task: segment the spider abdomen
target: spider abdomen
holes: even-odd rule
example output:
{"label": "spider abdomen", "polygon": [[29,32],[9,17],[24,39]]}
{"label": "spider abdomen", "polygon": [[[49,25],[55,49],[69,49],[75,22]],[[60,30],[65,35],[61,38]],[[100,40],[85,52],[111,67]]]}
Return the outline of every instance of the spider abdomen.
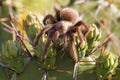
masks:
{"label": "spider abdomen", "polygon": [[70,8],[65,8],[61,10],[60,15],[60,19],[62,20],[69,21],[73,23],[76,22],[79,17],[79,15],[77,11]]}

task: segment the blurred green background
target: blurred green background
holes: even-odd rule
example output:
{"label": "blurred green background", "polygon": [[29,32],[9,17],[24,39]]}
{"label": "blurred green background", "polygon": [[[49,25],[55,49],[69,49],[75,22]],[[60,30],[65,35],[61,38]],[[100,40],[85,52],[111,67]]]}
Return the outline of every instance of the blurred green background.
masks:
{"label": "blurred green background", "polygon": [[[113,38],[114,44],[113,42],[113,46],[117,49],[118,49],[117,54],[119,50],[120,40],[119,42],[120,36],[119,32],[120,30],[120,1],[118,0],[12,0],[12,2],[17,9],[17,14],[25,13],[30,12],[31,12],[43,15],[44,16],[49,13],[50,13],[54,15],[54,8],[52,8],[56,5],[58,5],[64,8],[65,7],[70,7],[78,11],[80,15],[83,15],[83,20],[87,22],[89,24],[93,24],[93,23],[97,24],[98,27],[103,27],[101,28],[102,32],[102,41],[106,39],[109,34],[114,33],[115,38]],[[102,22],[102,26],[100,25]]]}
{"label": "blurred green background", "polygon": [[[94,23],[99,27],[101,27],[102,34],[102,38],[101,43],[111,34],[113,33],[115,35],[111,37],[111,40],[112,44],[110,44],[110,51],[113,51],[115,54],[120,55],[120,16],[120,0],[5,0],[9,3],[11,2],[16,8],[16,15],[22,14],[25,13],[33,13],[42,15],[43,17],[47,14],[50,13],[54,15],[54,6],[57,5],[61,6],[62,8],[67,7],[73,8],[74,9],[78,11],[80,15],[83,15],[83,21],[87,22],[89,25]],[[37,59],[32,59],[29,64],[25,67],[25,71],[21,74],[18,75],[17,80],[41,80],[41,74],[43,74],[41,70],[37,70],[39,69],[39,67],[36,62],[39,60]],[[89,68],[87,62],[85,65],[80,66],[80,68],[82,68],[79,72],[79,78],[81,78],[81,80],[95,80],[96,78],[93,70],[94,66],[95,65],[89,65]],[[65,54],[65,56],[59,60],[56,60],[59,62],[56,64],[58,69],[69,70],[73,71],[74,64],[72,60],[69,58],[68,54]],[[64,77],[64,80],[73,80],[72,75],[73,74],[59,73],[55,71],[50,71],[49,74],[49,80],[61,80],[61,77]],[[0,35],[2,35],[0,38],[0,45],[7,41],[4,40],[7,40],[11,38],[11,34],[7,33],[4,31],[3,31],[2,27],[0,27]],[[3,17],[3,18],[8,17],[8,14],[6,11],[5,13],[3,8],[3,11],[7,16],[4,16],[5,14],[2,13],[2,9],[0,6],[0,18]],[[4,79],[5,77],[5,76],[10,74],[6,73],[1,67],[0,71],[5,73],[5,75],[3,75],[4,73],[0,73],[0,75],[4,76]],[[61,54],[56,57],[58,57],[64,54]],[[6,79],[3,80],[7,80],[7,76],[6,78]],[[1,26],[2,26],[1,24],[0,25]],[[0,49],[1,51],[1,47]],[[84,75],[85,73],[86,75]],[[87,75],[87,77],[85,76]],[[69,62],[71,63],[68,63]],[[14,77],[14,74],[13,75]]]}

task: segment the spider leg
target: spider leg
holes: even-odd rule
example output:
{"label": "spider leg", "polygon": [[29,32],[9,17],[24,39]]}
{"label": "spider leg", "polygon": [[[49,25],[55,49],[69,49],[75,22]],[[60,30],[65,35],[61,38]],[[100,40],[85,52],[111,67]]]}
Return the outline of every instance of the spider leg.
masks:
{"label": "spider leg", "polygon": [[72,33],[72,35],[70,35],[70,52],[76,64],[78,61],[78,57],[75,44],[75,37]]}
{"label": "spider leg", "polygon": [[51,40],[52,42],[52,38],[49,34],[48,37],[48,39],[45,45],[42,55],[42,61],[44,64],[47,57],[47,52],[50,45]]}
{"label": "spider leg", "polygon": [[89,28],[87,24],[86,23],[82,21],[78,21],[74,26],[74,29],[75,27],[79,38],[82,44],[83,41],[86,41],[86,36],[87,36],[89,32]]}
{"label": "spider leg", "polygon": [[83,34],[80,28],[81,27],[77,27],[76,31],[77,31],[78,36],[81,42],[82,43],[85,39]]}
{"label": "spider leg", "polygon": [[37,46],[42,35],[51,29],[52,25],[48,25],[44,28],[43,28],[37,36],[35,40],[34,46],[36,47]]}
{"label": "spider leg", "polygon": [[84,33],[84,37],[86,38],[90,30],[89,31],[89,27],[84,21],[82,24],[84,28],[85,29],[81,29]]}
{"label": "spider leg", "polygon": [[66,35],[63,36],[64,44],[64,48],[65,52],[67,50],[68,40],[67,42],[68,36]]}
{"label": "spider leg", "polygon": [[53,40],[53,47],[56,48],[57,48],[58,44],[58,39],[60,35],[60,32],[59,31],[55,31],[54,36],[52,40]]}

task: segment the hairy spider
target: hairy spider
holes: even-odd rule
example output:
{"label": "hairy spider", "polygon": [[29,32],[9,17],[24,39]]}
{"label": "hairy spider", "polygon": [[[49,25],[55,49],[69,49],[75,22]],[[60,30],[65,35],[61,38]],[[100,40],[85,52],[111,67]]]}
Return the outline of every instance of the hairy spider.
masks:
{"label": "hairy spider", "polygon": [[45,26],[40,32],[36,38],[35,45],[36,47],[38,44],[39,40],[43,34],[47,34],[48,38],[46,43],[44,47],[44,49],[42,54],[42,58],[43,62],[42,60],[43,64],[47,56],[47,52],[51,42],[53,43],[53,46],[57,46],[58,42],[59,39],[63,39],[64,43],[64,50],[66,50],[68,45],[68,42],[70,42],[70,50],[72,51],[70,51],[72,55],[75,62],[78,62],[78,58],[76,49],[75,44],[75,37],[77,36],[80,40],[80,44],[84,41],[86,40],[85,37],[87,34],[89,30],[89,28],[86,23],[80,20],[79,21],[79,16],[78,12],[70,8],[65,8],[61,9],[57,7],[55,7],[55,10],[56,14],[57,15],[53,16],[50,14],[46,15],[43,21],[43,23]]}

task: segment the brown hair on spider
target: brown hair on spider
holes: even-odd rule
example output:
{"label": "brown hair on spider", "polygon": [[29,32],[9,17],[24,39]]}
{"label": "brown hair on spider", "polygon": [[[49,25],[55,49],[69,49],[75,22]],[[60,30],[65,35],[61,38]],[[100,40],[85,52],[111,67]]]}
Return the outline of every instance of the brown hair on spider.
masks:
{"label": "brown hair on spider", "polygon": [[[53,46],[58,46],[59,43],[58,42],[59,39],[63,39],[64,43],[63,46],[64,50],[68,48],[66,48],[68,45],[68,41],[71,44],[70,49],[72,51],[70,51],[72,55],[75,62],[77,62],[78,61],[76,49],[75,44],[75,36],[76,38],[75,34],[77,34],[77,38],[78,37],[80,41],[80,45],[85,39],[85,35],[83,34],[88,34],[86,33],[90,30],[89,29],[87,25],[84,21],[79,20],[79,15],[77,11],[70,8],[65,8],[61,9],[56,7],[55,10],[56,14],[55,16],[51,16],[53,15],[51,14],[46,15],[43,21],[43,22],[45,26],[41,31],[36,38],[35,45],[36,46],[38,45],[39,39],[40,39],[42,35],[47,33],[48,37],[48,38],[44,47],[44,49],[42,54],[43,62],[42,60],[43,64],[47,56],[47,52],[51,42],[53,43]],[[62,38],[60,37],[61,35],[62,37]]]}
{"label": "brown hair on spider", "polygon": [[46,25],[48,20],[52,22],[53,23],[64,20],[64,21],[68,21],[74,23],[79,19],[79,15],[77,11],[73,9],[69,8],[65,8],[61,9],[60,7],[55,6],[54,9],[56,14],[54,15],[56,16],[52,16],[51,14],[46,15],[43,21],[44,25]]}
{"label": "brown hair on spider", "polygon": [[60,19],[62,20],[69,21],[73,23],[74,23],[78,20],[79,16],[78,12],[76,10],[69,8],[65,8],[61,10],[60,15]]}

